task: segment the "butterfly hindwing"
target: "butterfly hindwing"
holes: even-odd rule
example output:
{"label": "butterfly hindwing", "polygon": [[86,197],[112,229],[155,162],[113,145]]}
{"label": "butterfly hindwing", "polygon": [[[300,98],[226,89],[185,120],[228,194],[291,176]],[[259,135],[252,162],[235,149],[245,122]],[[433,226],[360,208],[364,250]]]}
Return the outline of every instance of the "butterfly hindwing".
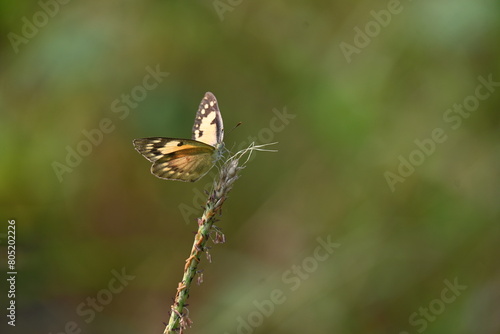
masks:
{"label": "butterfly hindwing", "polygon": [[223,124],[221,115],[216,98],[211,92],[207,92],[201,102],[197,111],[194,124],[192,130],[192,139],[202,142],[215,147],[223,142]]}
{"label": "butterfly hindwing", "polygon": [[151,172],[157,177],[165,179],[176,180],[188,182],[194,182],[203,176],[212,168],[213,164],[212,156],[211,152],[200,153],[193,155],[186,155],[175,158],[168,156],[162,158],[155,162],[151,168]]}
{"label": "butterfly hindwing", "polygon": [[152,174],[163,179],[176,180],[190,182],[194,182],[204,175],[210,170],[214,163],[214,154],[215,148],[200,142],[187,139],[153,137],[151,138],[143,138],[134,140],[134,145],[137,151],[153,163],[151,170]]}

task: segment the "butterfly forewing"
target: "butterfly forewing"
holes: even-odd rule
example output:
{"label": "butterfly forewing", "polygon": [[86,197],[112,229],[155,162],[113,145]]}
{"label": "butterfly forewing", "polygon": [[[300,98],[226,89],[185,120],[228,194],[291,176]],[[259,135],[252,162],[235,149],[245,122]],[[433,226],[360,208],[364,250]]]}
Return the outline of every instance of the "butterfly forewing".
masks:
{"label": "butterfly forewing", "polygon": [[153,162],[159,159],[164,155],[177,151],[184,143],[182,139],[167,138],[159,137],[152,137],[148,138],[135,139],[133,142],[135,149],[150,161]]}
{"label": "butterfly forewing", "polygon": [[201,102],[197,111],[192,131],[192,139],[202,142],[215,147],[223,142],[223,124],[221,115],[216,98],[211,92],[207,92]]}

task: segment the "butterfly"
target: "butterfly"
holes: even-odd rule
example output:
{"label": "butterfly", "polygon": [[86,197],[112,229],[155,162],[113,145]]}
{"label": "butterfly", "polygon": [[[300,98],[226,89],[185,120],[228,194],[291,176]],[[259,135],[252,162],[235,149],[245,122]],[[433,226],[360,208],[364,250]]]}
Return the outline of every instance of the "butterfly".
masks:
{"label": "butterfly", "polygon": [[192,130],[192,139],[167,138],[163,137],[155,137],[136,139],[133,142],[135,149],[153,164],[151,168],[151,173],[156,176],[162,179],[182,181],[187,182],[195,182],[206,174],[214,166],[216,162],[223,154],[224,149],[223,136],[223,122],[216,98],[211,92],[206,92],[200,104],[197,112]]}

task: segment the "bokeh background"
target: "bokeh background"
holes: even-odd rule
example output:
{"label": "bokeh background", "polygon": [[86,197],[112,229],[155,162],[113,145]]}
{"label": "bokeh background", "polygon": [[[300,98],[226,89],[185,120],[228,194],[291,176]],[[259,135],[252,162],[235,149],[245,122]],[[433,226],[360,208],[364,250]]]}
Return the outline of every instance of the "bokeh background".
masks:
{"label": "bokeh background", "polygon": [[[488,94],[467,117],[446,113],[455,104],[472,103],[481,77],[500,82],[499,50],[500,8],[495,1],[342,1],[199,1],[194,3],[154,1],[23,2],[0,3],[0,148],[0,170],[2,289],[2,325],[11,333],[162,333],[171,302],[191,246],[204,189],[210,185],[211,175],[195,183],[161,181],[149,173],[150,164],[133,149],[132,139],[152,136],[189,137],[197,106],[206,90],[216,93],[226,128],[226,146],[234,150],[253,141],[261,144],[276,141],[279,153],[258,153],[243,172],[224,207],[220,223],[228,242],[211,248],[212,264],[203,259],[204,283],[192,287],[189,306],[192,333],[499,333],[500,286],[499,253],[500,144],[499,131],[500,86],[480,90]],[[6,246],[7,220],[17,221],[17,326],[7,326]],[[435,129],[441,129],[446,139],[419,161],[415,140],[428,141]],[[401,157],[408,160],[411,154],[420,164],[390,187],[386,172],[397,174]],[[321,262],[315,256],[319,238],[338,244],[334,252]],[[149,69],[164,72],[155,88],[140,91]],[[109,293],[115,272],[134,276],[117,292]],[[104,120],[106,133],[89,148],[85,134],[99,128]],[[72,160],[73,168],[66,162],[68,151],[80,149],[88,155]],[[273,292],[282,292],[281,304],[268,305]],[[141,97],[125,107],[124,99],[133,93]],[[58,177],[54,167],[58,163],[68,166]],[[95,312],[87,303],[96,298]],[[243,125],[227,134],[240,121]]]}

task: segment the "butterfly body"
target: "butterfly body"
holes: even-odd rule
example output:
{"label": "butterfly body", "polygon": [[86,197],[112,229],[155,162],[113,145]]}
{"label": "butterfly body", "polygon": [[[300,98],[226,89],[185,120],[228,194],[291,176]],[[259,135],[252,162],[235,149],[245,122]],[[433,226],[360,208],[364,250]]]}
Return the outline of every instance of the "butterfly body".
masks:
{"label": "butterfly body", "polygon": [[163,179],[193,182],[205,175],[222,155],[224,147],[223,138],[223,126],[222,119],[215,96],[211,93],[207,92],[199,106],[192,131],[192,139],[169,138],[161,137],[155,137],[136,139],[133,142],[136,150],[153,163],[151,170],[152,174]]}

